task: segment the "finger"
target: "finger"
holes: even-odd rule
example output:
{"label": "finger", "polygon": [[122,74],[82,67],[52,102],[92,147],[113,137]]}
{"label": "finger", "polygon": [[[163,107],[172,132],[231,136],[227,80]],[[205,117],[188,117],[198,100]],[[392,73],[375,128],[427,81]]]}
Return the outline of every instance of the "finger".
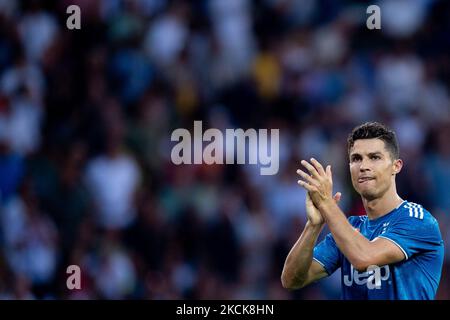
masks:
{"label": "finger", "polygon": [[317,180],[316,180],[308,174],[300,169],[298,169],[297,172],[300,176],[310,184],[313,185],[318,186],[319,184]]}
{"label": "finger", "polygon": [[326,174],[330,180],[331,178],[332,180],[332,176],[331,165],[328,165],[326,168]]}
{"label": "finger", "polygon": [[315,167],[308,162],[304,160],[302,160],[301,163],[313,176],[314,177],[318,179],[321,177],[315,168]]}
{"label": "finger", "polygon": [[308,191],[311,192],[317,191],[315,190],[317,189],[313,186],[309,184],[304,181],[300,180],[298,180],[298,184]]}
{"label": "finger", "polygon": [[337,192],[333,198],[336,202],[337,204],[341,199],[342,196],[341,192]]}
{"label": "finger", "polygon": [[315,158],[311,158],[310,160],[313,165],[320,175],[325,176],[325,172],[323,167]]}

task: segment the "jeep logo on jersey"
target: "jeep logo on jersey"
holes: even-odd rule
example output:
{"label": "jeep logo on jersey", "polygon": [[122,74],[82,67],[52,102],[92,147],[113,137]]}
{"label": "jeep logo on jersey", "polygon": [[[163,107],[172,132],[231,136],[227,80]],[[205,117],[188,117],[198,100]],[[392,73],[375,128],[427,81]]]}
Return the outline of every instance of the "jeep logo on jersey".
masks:
{"label": "jeep logo on jersey", "polygon": [[358,285],[362,285],[367,284],[368,289],[381,289],[381,281],[389,280],[390,272],[388,265],[381,267],[374,265],[369,266],[365,272],[359,272],[351,265],[350,275],[344,275],[343,279],[346,286],[352,286],[353,282]]}

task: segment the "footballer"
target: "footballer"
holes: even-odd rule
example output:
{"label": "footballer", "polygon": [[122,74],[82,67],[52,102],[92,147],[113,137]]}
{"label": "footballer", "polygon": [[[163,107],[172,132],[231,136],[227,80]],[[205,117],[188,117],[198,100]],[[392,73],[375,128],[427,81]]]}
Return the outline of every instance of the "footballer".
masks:
{"label": "footballer", "polygon": [[[353,187],[360,195],[367,215],[346,217],[338,205],[341,194],[332,195],[332,175],[331,166],[324,167],[312,157],[309,161],[300,161],[304,168],[297,171],[301,178],[297,183],[307,190],[306,207],[308,220],[302,233],[290,251],[286,259],[281,278],[283,287],[290,289],[298,289],[327,276],[341,267],[342,299],[349,300],[373,299],[394,300],[417,300],[434,299],[439,285],[444,257],[444,247],[437,220],[421,205],[403,199],[398,195],[396,187],[396,175],[401,171],[403,163],[399,156],[399,148],[395,133],[381,123],[372,122],[363,124],[353,129],[348,139],[349,168]],[[326,223],[331,232],[320,243],[316,244],[319,234]]]}

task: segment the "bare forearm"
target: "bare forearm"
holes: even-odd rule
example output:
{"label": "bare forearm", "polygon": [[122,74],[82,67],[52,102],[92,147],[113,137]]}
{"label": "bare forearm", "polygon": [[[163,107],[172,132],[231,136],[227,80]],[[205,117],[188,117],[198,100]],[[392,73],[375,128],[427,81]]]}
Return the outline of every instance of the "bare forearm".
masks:
{"label": "bare forearm", "polygon": [[336,243],[339,249],[355,268],[360,269],[365,269],[366,260],[367,262],[370,257],[370,241],[354,229],[336,203],[330,201],[330,202],[325,203],[320,207],[320,211],[326,221]]}
{"label": "bare forearm", "polygon": [[323,227],[323,225],[315,226],[311,225],[309,221],[308,221],[301,235],[287,256],[282,273],[282,283],[284,287],[293,289],[302,287],[307,279],[313,256],[313,249]]}

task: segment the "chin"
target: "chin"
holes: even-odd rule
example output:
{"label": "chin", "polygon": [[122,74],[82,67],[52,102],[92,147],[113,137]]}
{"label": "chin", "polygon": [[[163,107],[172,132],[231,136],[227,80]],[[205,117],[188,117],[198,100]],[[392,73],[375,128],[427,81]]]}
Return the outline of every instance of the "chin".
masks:
{"label": "chin", "polygon": [[360,190],[359,194],[365,199],[369,200],[373,200],[379,197],[379,194],[374,191],[376,190]]}

